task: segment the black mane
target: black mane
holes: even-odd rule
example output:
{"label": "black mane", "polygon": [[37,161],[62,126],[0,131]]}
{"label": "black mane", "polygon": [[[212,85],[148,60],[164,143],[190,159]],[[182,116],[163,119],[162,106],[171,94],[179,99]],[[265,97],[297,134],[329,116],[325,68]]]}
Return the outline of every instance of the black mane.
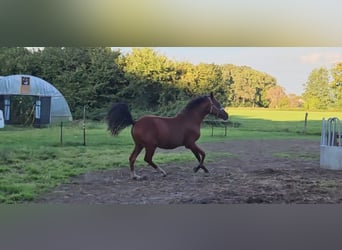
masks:
{"label": "black mane", "polygon": [[203,95],[201,96],[200,96],[190,101],[181,112],[181,113],[193,111],[192,110],[195,108],[207,99],[208,97],[207,95]]}

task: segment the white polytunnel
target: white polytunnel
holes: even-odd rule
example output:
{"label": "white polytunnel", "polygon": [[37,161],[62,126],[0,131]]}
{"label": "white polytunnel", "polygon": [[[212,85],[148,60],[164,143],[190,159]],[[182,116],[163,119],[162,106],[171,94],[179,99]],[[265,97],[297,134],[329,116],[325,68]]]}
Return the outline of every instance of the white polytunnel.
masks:
{"label": "white polytunnel", "polygon": [[58,90],[51,84],[41,78],[29,75],[9,75],[9,76],[0,76],[0,110],[3,110],[4,116],[5,124],[23,124],[21,123],[36,125],[40,125],[54,123],[64,121],[72,121],[72,117],[68,103],[60,91]]}

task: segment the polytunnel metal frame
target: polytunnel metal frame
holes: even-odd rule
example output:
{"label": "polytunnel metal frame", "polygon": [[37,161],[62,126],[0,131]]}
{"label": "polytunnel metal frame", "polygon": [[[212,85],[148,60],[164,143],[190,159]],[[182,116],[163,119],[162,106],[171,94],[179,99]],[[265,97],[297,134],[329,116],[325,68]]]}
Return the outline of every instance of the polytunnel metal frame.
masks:
{"label": "polytunnel metal frame", "polygon": [[12,106],[11,100],[16,96],[31,96],[34,100],[33,107],[34,105],[34,125],[37,126],[64,121],[72,121],[72,117],[69,106],[61,92],[51,84],[41,78],[30,75],[12,75],[0,77],[0,109],[3,109],[5,121],[5,124],[11,124],[11,112]]}
{"label": "polytunnel metal frame", "polygon": [[337,117],[333,117],[326,120],[323,117],[322,124],[321,138],[320,149],[320,167],[333,170],[342,170],[342,155],[341,132],[341,121]]}

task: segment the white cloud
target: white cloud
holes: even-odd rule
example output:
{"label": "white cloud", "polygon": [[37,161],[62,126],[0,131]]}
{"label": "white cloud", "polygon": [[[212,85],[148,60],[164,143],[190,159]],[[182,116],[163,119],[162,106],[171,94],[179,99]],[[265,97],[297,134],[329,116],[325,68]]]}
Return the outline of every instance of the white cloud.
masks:
{"label": "white cloud", "polygon": [[312,53],[300,56],[300,62],[305,64],[320,65],[329,65],[337,63],[342,61],[342,53],[334,53],[324,52],[322,53]]}

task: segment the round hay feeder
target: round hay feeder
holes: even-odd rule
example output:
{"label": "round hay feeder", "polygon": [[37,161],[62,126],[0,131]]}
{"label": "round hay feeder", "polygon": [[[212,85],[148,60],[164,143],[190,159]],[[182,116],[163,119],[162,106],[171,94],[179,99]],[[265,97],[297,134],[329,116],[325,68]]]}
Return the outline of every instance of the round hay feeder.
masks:
{"label": "round hay feeder", "polygon": [[320,167],[333,170],[342,170],[342,155],[341,132],[341,123],[339,119],[335,117],[327,119],[326,121],[323,117],[322,126],[321,138],[320,153]]}

